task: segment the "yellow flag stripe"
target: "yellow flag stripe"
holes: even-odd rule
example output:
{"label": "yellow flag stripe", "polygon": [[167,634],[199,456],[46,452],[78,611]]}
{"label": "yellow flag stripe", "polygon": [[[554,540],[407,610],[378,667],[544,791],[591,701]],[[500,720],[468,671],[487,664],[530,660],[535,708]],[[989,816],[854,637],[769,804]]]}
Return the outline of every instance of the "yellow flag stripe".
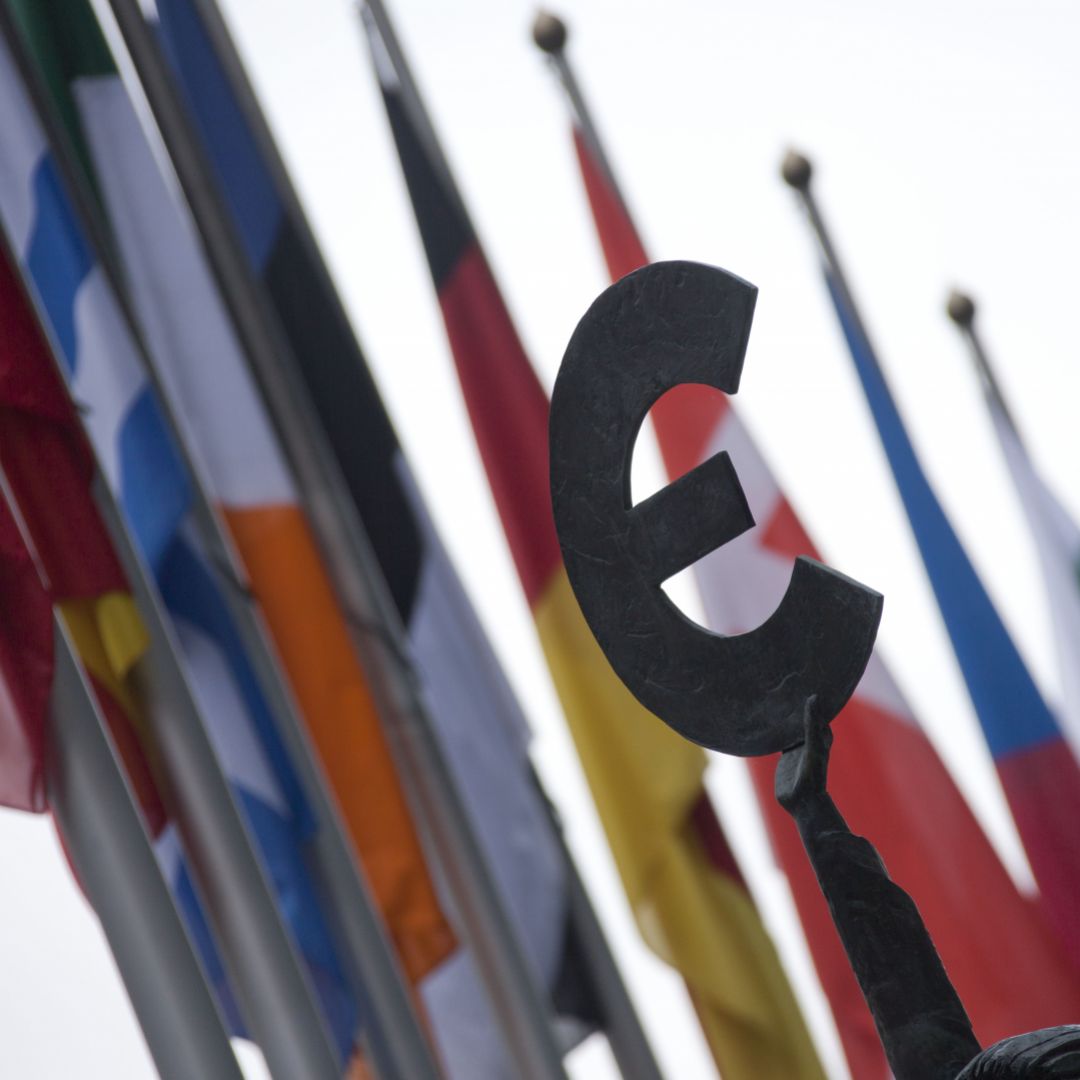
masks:
{"label": "yellow flag stripe", "polygon": [[129,716],[138,715],[126,680],[132,668],[149,646],[149,637],[131,595],[123,592],[110,592],[98,596],[63,601],[58,606],[81,661],[88,671],[117,701]]}

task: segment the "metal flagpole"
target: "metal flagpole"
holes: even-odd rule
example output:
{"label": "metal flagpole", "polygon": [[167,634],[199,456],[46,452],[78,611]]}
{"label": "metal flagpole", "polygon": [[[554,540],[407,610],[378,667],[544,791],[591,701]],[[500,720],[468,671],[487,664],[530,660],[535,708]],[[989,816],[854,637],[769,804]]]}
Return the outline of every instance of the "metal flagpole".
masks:
{"label": "metal flagpole", "polygon": [[[306,387],[296,358],[286,344],[273,310],[244,255],[206,159],[163,60],[160,49],[135,0],[110,0],[121,33],[201,235],[210,261],[270,415],[298,479],[308,513],[347,612],[355,648],[362,657],[383,716],[393,719],[424,813],[425,822],[439,850],[443,873],[459,904],[464,929],[522,1078],[541,1080],[565,1076],[546,1005],[486,865],[437,742],[411,666],[403,627]],[[193,0],[225,65],[247,119],[278,182],[279,193],[306,243],[313,243],[246,81],[239,77],[239,64],[213,5]]]}
{"label": "metal flagpole", "polygon": [[975,326],[976,306],[973,300],[967,295],[955,290],[948,297],[946,308],[948,316],[957,326],[968,345],[970,352],[986,393],[999,407],[1018,441],[1022,444],[1022,440],[983,345],[982,340]]}
{"label": "metal flagpole", "polygon": [[[149,634],[149,650],[133,668],[132,677],[144,702],[154,764],[160,768],[162,792],[175,819],[227,971],[253,1035],[274,1074],[296,1080],[337,1080],[339,1072],[335,1052],[247,832],[205,728],[181,664],[179,648],[151,577],[128,534],[120,511],[99,470],[92,483],[92,493]],[[55,363],[62,373],[55,344],[49,337]]]}
{"label": "metal flagpole", "polygon": [[[553,822],[566,855],[566,862],[571,879],[571,915],[587,955],[609,1025],[608,1037],[624,1080],[659,1080],[661,1074],[593,907],[563,838],[557,820]],[[568,97],[582,134],[616,197],[625,205],[616,177],[610,166],[589,110],[565,53],[568,31],[563,19],[541,10],[533,21],[533,38],[538,47],[546,53]]]}
{"label": "metal flagpole", "polygon": [[[596,991],[603,1004],[609,1041],[623,1075],[628,1080],[658,1080],[660,1073],[590,901],[565,844],[560,827],[552,813],[552,826],[562,852],[570,893],[570,917],[589,964]],[[426,146],[431,160],[442,175],[443,182],[468,221],[467,212],[391,24],[381,0],[361,0],[361,16],[366,7],[398,80],[403,99]],[[576,107],[585,108],[563,57],[561,66]],[[541,797],[551,810],[550,804],[535,774],[533,778]],[[565,43],[565,26],[562,37]]]}
{"label": "metal flagpole", "polygon": [[342,951],[345,971],[357,1000],[370,1002],[381,1037],[369,1040],[378,1072],[385,1079],[432,1080],[439,1075],[411,1001],[409,989],[360,866],[291,691],[282,674],[261,615],[232,542],[223,529],[158,374],[152,352],[145,344],[98,200],[90,193],[86,176],[8,12],[0,4],[0,30],[9,42],[48,138],[59,169],[90,236],[91,245],[122,308],[170,432],[184,462],[190,479],[197,530],[217,571],[225,577],[224,596],[272,711],[318,826],[313,837],[314,870],[321,890],[330,901],[328,915],[335,934],[346,946]]}
{"label": "metal flagpole", "polygon": [[535,18],[532,31],[535,44],[549,56],[552,65],[568,97],[579,127],[595,160],[601,169],[611,189],[623,206],[627,205],[620,189],[614,172],[611,168],[588,107],[582,94],[574,72],[566,56],[565,49],[568,38],[568,30],[563,20],[549,12],[541,10]]}
{"label": "metal flagpole", "polygon": [[623,1080],[662,1080],[661,1073],[608,944],[605,934],[567,846],[557,813],[534,773],[533,780],[548,811],[554,833],[566,867],[569,896],[569,916],[593,982],[593,988],[603,1010],[605,1033]]}
{"label": "metal flagpole", "polygon": [[424,144],[430,162],[440,175],[445,190],[455,202],[459,212],[473,234],[475,230],[438,139],[385,8],[380,0],[355,0],[361,20],[370,19],[398,81],[402,102],[409,113],[417,133]]}
{"label": "metal flagpole", "polygon": [[79,665],[61,619],[54,613],[54,673],[47,744],[46,774],[50,805],[77,873],[106,936],[156,1068],[164,1080],[242,1080],[242,1075],[208,986],[159,867],[92,692]]}
{"label": "metal flagpole", "polygon": [[785,182],[798,192],[803,202],[809,221],[818,241],[827,270],[839,297],[856,329],[868,346],[871,340],[855,303],[826,226],[811,190],[812,168],[810,161],[800,153],[792,150],[785,155],[781,167],[781,175]]}
{"label": "metal flagpole", "polygon": [[146,711],[155,757],[162,769],[167,803],[172,809],[227,971],[253,1035],[275,1076],[329,1080],[339,1076],[339,1067],[309,983],[289,937],[246,828],[208,736],[181,664],[179,647],[150,576],[127,537],[118,509],[99,474],[94,481],[95,497],[150,635],[150,650],[133,671]]}
{"label": "metal flagpole", "polygon": [[[551,805],[534,773],[532,779],[549,810],[553,830],[562,853],[569,887],[570,917],[587,960],[597,993],[603,1004],[609,1042],[625,1080],[659,1080],[660,1073],[590,900],[567,848]],[[444,185],[458,204],[461,213],[468,220],[467,211],[381,0],[360,0],[361,18],[368,11],[398,80],[402,96],[435,167],[440,171]],[[589,136],[595,140],[595,133],[584,117],[584,105],[560,48],[554,57]],[[562,35],[565,44],[565,26],[554,20]]]}

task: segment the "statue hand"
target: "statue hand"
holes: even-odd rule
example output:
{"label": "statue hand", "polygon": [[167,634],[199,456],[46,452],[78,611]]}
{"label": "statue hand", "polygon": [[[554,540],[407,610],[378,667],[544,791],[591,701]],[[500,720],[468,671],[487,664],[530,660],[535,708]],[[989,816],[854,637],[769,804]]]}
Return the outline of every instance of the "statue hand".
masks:
{"label": "statue hand", "polygon": [[783,752],[775,776],[775,795],[782,807],[793,815],[798,813],[799,809],[816,796],[825,795],[829,754],[833,736],[829,724],[818,716],[815,694],[807,699],[804,714],[804,742]]}

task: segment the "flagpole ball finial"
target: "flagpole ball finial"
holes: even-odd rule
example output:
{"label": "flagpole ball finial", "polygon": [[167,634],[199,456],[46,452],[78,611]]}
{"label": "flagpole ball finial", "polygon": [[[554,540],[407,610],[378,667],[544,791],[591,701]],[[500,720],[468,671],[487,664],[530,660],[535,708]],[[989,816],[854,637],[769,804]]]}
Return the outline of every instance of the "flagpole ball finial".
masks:
{"label": "flagpole ball finial", "polygon": [[812,167],[810,161],[803,155],[793,150],[789,150],[784,157],[781,167],[781,174],[785,182],[792,187],[800,191],[805,191],[809,186],[812,173]]}
{"label": "flagpole ball finial", "polygon": [[949,318],[958,325],[965,328],[970,327],[973,323],[977,307],[971,297],[957,290],[953,290],[948,297],[946,308]]}
{"label": "flagpole ball finial", "polygon": [[562,52],[565,46],[568,34],[566,25],[559,17],[547,11],[540,9],[534,21],[532,31],[533,38],[537,46],[542,50],[552,55],[556,55]]}

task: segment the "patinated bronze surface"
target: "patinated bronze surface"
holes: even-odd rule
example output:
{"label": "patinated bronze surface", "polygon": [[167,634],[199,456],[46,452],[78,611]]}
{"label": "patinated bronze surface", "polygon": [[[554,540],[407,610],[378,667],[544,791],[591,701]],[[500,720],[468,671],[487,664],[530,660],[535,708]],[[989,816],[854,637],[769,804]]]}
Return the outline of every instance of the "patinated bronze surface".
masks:
{"label": "patinated bronze surface", "polygon": [[811,698],[804,706],[805,742],[783,754],[775,774],[776,799],[793,816],[853,969],[871,1011],[895,1080],[953,1080],[980,1049],[965,1011],[947,975],[913,901],[904,890],[892,882],[873,845],[851,832],[825,788],[832,732]]}
{"label": "patinated bronze surface", "polygon": [[731,460],[723,451],[635,507],[630,496],[630,468],[635,439],[648,410],[666,391],[682,383],[702,383],[733,395],[738,389],[756,295],[755,287],[725,271],[685,261],[647,265],[606,290],[587,311],[569,343],[552,397],[550,428],[553,511],[568,575],[587,622],[618,675],[640,702],[683,736],[709,748],[745,756],[779,751],[801,740],[804,701],[816,694],[822,714],[834,718],[853,692],[871,654],[882,607],[882,596],[809,558],[797,559],[789,586],[776,612],[758,629],[732,638],[714,634],[688,620],[660,589],[663,581],[754,525]]}
{"label": "patinated bronze surface", "polygon": [[1080,1026],[1059,1027],[1013,1037],[982,1051],[911,897],[891,879],[870,841],[852,834],[826,789],[832,732],[828,724],[853,692],[869,658],[881,613],[882,596],[810,559],[798,559],[782,604],[760,629],[734,638],[712,634],[686,619],[659,588],[667,578],[754,525],[730,458],[722,452],[637,507],[630,500],[630,465],[634,442],[647,411],[666,390],[685,382],[702,383],[730,393],[737,391],[757,290],[720,269],[681,262],[650,265],[609,288],[589,309],[570,342],[553,394],[551,417],[551,478],[555,519],[569,577],[586,619],[617,674],[642,703],[684,736],[707,747],[746,756],[784,750],[776,771],[776,797],[794,819],[874,1021],[896,1080],[1080,1080]]}
{"label": "patinated bronze surface", "polygon": [[852,833],[825,788],[832,733],[811,699],[806,703],[804,743],[783,753],[775,777],[776,798],[794,819],[855,974],[872,1014],[895,1080],[1080,1080],[1080,1026],[1055,1027],[1006,1039],[983,1051],[976,1039],[965,1010],[950,981],[916,907],[906,892],[892,881],[871,842]]}

